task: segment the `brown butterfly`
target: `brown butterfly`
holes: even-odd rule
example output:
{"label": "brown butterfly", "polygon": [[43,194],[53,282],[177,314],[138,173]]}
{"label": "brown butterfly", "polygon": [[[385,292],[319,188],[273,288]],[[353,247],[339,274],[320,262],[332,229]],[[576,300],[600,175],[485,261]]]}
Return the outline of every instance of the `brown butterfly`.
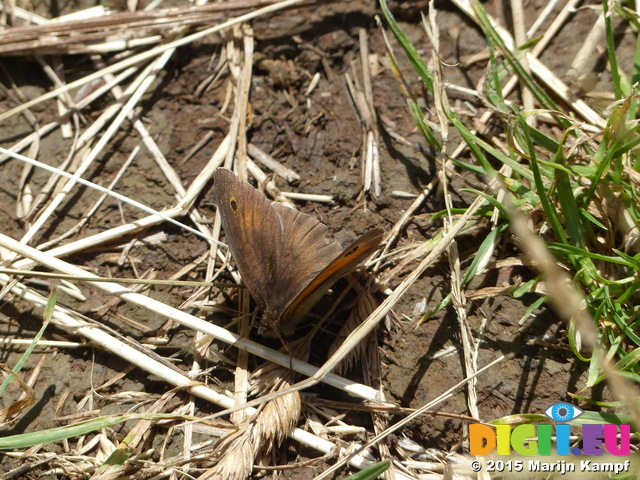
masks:
{"label": "brown butterfly", "polygon": [[379,229],[373,229],[345,248],[326,238],[327,227],[315,218],[275,202],[271,202],[251,185],[240,180],[230,170],[219,168],[214,174],[214,200],[220,213],[223,227],[229,247],[245,284],[257,304],[264,312],[261,330],[272,336],[292,334],[296,324],[321,297],[333,283],[354,269],[379,247],[384,233]]}

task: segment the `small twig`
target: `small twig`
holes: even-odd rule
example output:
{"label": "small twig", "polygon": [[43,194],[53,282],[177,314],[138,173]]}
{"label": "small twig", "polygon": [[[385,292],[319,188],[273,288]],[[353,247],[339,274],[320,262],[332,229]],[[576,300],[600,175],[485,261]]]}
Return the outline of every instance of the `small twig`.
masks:
{"label": "small twig", "polygon": [[296,172],[279,162],[269,155],[251,143],[248,146],[248,153],[254,160],[258,161],[270,170],[272,171],[289,182],[295,182],[300,180],[300,176]]}
{"label": "small twig", "polygon": [[186,163],[212,139],[214,135],[214,131],[209,131],[196,143],[197,144],[188,151],[185,155],[181,163],[184,165]]}

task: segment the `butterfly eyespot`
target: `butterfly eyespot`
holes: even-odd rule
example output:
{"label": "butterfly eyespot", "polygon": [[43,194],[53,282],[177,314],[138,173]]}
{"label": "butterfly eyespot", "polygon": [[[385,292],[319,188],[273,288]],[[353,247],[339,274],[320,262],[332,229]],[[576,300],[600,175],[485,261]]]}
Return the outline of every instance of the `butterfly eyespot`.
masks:
{"label": "butterfly eyespot", "polygon": [[232,198],[229,203],[230,207],[233,211],[237,211],[238,210],[238,206],[236,200],[233,198]]}

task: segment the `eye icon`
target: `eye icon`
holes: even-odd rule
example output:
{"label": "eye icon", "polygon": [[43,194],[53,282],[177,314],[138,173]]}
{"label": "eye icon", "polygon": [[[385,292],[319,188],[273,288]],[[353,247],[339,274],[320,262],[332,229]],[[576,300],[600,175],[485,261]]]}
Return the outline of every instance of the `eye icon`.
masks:
{"label": "eye icon", "polygon": [[547,408],[545,412],[544,412],[546,416],[552,420],[559,422],[565,422],[570,421],[575,419],[584,413],[581,409],[575,406],[568,403],[556,403]]}

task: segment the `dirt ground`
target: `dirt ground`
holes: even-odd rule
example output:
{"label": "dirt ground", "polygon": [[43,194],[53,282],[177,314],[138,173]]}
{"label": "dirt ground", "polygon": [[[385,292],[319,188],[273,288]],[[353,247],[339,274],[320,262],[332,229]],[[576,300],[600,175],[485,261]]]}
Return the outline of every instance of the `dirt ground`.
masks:
{"label": "dirt ground", "polygon": [[[413,200],[395,195],[396,190],[416,194],[436,175],[442,158],[430,151],[414,127],[397,83],[384,60],[384,43],[373,16],[381,14],[375,3],[363,0],[296,9],[254,22],[255,56],[250,98],[249,141],[300,174],[301,180],[292,186],[278,179],[281,190],[334,195],[335,205],[300,203],[296,207],[321,219],[340,242],[376,227],[389,231]],[[586,365],[575,359],[566,343],[566,325],[545,307],[520,324],[526,308],[539,297],[532,294],[516,299],[504,294],[468,301],[468,324],[480,343],[478,365],[483,366],[503,354],[508,358],[477,378],[478,403],[481,419],[488,420],[516,413],[539,413],[584,386]],[[465,378],[458,321],[453,309],[442,311],[424,323],[417,322],[425,308],[419,305],[426,298],[428,309],[449,292],[449,269],[445,258],[428,270],[394,308],[398,321],[379,334],[383,386],[389,397],[404,407],[420,407]],[[227,93],[224,78],[199,95],[195,91],[210,75],[221,48],[221,38],[215,36],[178,50],[143,103],[139,117],[187,187],[208,161],[228,129],[227,115],[219,115]],[[37,349],[23,372],[31,375],[39,361],[35,403],[3,431],[1,436],[55,427],[81,412],[98,410],[103,414],[126,411],[134,406],[135,392],[164,393],[169,387],[111,354],[87,344],[76,348]],[[167,223],[151,231],[168,233],[162,244],[133,246],[124,265],[117,264],[123,245],[102,245],[65,259],[103,276],[134,277],[152,268],[158,278],[168,278],[208,250],[204,241]],[[379,117],[409,144],[398,141],[382,131],[381,168],[384,187],[380,198],[361,200],[362,127],[345,85],[344,75],[359,56],[358,31],[365,28],[378,70],[373,77],[373,95]],[[436,2],[447,82],[475,90],[486,71],[486,44],[481,32],[448,2]],[[62,293],[58,300],[122,334],[144,341],[165,324],[165,320],[123,303],[102,314],[96,313],[109,297],[84,283],[81,288],[88,300],[81,303]],[[173,191],[144,148],[117,186],[117,191],[158,210],[174,203]],[[412,440],[422,448],[462,452],[463,421],[442,416],[424,416],[387,440],[392,451],[403,436]],[[596,16],[592,9],[580,9],[541,58],[562,77]],[[0,217],[3,234],[18,239],[25,233],[25,223],[16,216],[17,184],[24,166],[13,160],[0,163]],[[33,58],[0,58],[2,84],[14,84],[29,99],[50,90],[50,84]],[[106,186],[141,139],[127,123],[85,177]],[[26,302],[5,296],[0,310],[3,338],[31,338],[41,325],[41,315]],[[80,189],[31,244],[45,243],[72,228],[95,200],[96,194]],[[430,221],[431,214],[444,210],[443,198],[435,190],[401,235],[398,248],[431,238],[442,226],[442,220]],[[403,29],[427,59],[431,52],[419,21],[428,2],[393,2],[391,6]],[[108,199],[78,235],[87,236],[141,215]],[[521,267],[497,267],[492,263],[486,273],[474,280],[469,292],[530,279],[535,274]],[[190,366],[193,333],[174,326],[167,334],[170,341],[156,352],[173,359],[180,368]],[[38,159],[57,165],[68,153],[70,141],[57,130],[41,140]],[[477,228],[460,236],[459,247],[463,270],[471,263],[479,239],[485,236],[491,224],[481,221]],[[451,186],[456,206],[465,207],[473,197],[459,190],[468,187],[483,188],[486,180],[452,171]],[[2,124],[0,143],[6,149],[32,130],[24,116],[15,116]],[[285,445],[274,454],[277,465],[321,456],[286,439]],[[193,289],[157,287],[149,294],[176,307],[192,294]],[[471,126],[484,110],[482,102],[459,98],[454,103],[464,121]],[[61,57],[68,82],[89,70],[86,55]],[[468,414],[465,390],[461,389],[437,409],[452,414]],[[45,102],[31,111],[41,126],[56,116],[55,103]],[[488,12],[508,25],[508,2],[490,1],[483,3]],[[324,467],[322,463],[282,473],[285,478],[310,478]],[[23,348],[3,346],[0,361],[8,367],[14,366]],[[213,219],[215,210],[209,190],[197,200],[200,213]],[[215,383],[231,388],[232,369],[218,366]],[[332,389],[320,386],[310,393],[334,400],[351,400]],[[36,170],[30,174],[31,189],[42,189],[50,174]],[[500,245],[495,260],[520,256],[512,243]],[[45,339],[80,340],[68,332],[49,327]],[[8,472],[24,461],[1,455],[0,471]],[[526,2],[528,18],[535,19],[547,1]],[[371,429],[370,417],[348,411],[348,420]],[[102,112],[99,104],[81,113],[83,121],[90,122]],[[184,156],[210,131],[213,137],[189,159]],[[320,72],[320,82],[309,96],[304,93],[315,73]],[[0,111],[14,107],[15,101],[0,93]],[[14,389],[1,398],[5,408],[20,394]],[[204,263],[186,279],[203,279]],[[215,409],[195,403],[198,414],[214,413]],[[73,2],[61,5],[65,14],[81,7]],[[30,284],[47,294],[47,283],[33,280]],[[153,446],[158,447],[165,432],[160,426]],[[394,289],[409,272],[405,272],[387,286]],[[631,41],[621,34],[621,51]],[[227,355],[235,355],[234,349],[220,345]],[[46,447],[62,453],[64,445]],[[41,468],[22,478],[36,478]],[[345,468],[337,478],[349,475]],[[115,432],[127,433],[120,425]],[[606,71],[600,79],[606,85]]]}

